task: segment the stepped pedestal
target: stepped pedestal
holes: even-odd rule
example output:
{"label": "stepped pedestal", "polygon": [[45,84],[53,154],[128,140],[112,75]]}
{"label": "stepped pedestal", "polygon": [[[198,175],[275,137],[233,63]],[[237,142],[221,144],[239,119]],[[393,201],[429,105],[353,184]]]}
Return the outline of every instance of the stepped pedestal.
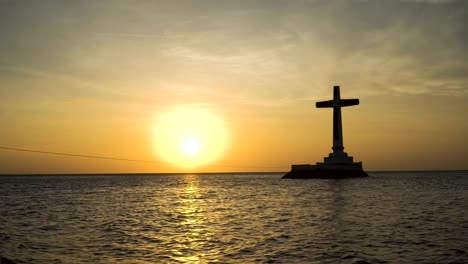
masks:
{"label": "stepped pedestal", "polygon": [[[325,157],[323,163],[319,162],[315,165],[305,164],[296,165],[292,165],[291,171],[286,174],[281,178],[298,179],[337,179],[348,178],[365,177],[369,175],[363,170],[362,166],[362,162],[353,162],[353,157],[348,157],[347,153],[343,152],[343,156],[337,158],[331,153],[329,157]],[[347,162],[343,162],[344,159]]]}

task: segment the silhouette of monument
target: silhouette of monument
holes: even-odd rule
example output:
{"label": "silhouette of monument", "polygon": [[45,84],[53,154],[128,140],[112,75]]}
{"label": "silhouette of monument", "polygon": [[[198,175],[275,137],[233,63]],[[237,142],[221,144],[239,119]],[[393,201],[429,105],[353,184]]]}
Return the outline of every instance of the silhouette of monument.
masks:
{"label": "silhouette of monument", "polygon": [[349,156],[344,150],[341,111],[341,107],[353,106],[359,104],[359,99],[340,99],[340,86],[334,86],[334,91],[333,100],[324,101],[315,103],[317,108],[333,108],[333,152],[329,154],[329,156],[324,158],[324,162],[317,162],[316,165],[304,164],[296,165],[292,165],[290,172],[283,176],[283,178],[299,178],[303,179],[312,178],[340,178],[363,177],[368,176],[362,167],[362,162],[353,162],[353,157]]}

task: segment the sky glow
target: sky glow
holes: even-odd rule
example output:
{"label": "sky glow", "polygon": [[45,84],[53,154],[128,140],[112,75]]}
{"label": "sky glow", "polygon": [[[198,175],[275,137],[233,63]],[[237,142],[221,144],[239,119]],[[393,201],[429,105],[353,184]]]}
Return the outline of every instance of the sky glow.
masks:
{"label": "sky glow", "polygon": [[[212,132],[199,136],[199,153],[211,151],[195,171],[287,171],[291,163],[315,163],[329,153],[331,145],[331,112],[314,108],[315,101],[329,100],[333,85],[341,85],[343,98],[360,97],[361,105],[343,112],[344,146],[367,170],[462,169],[468,164],[466,134],[468,134],[466,108],[468,85],[468,1],[318,1],[126,1],[4,1],[0,2],[0,116],[0,146],[138,159],[168,159],[156,150],[154,129],[157,118],[179,109],[196,109],[210,113],[222,121],[222,136]],[[179,166],[84,160],[0,151],[0,173],[73,172],[173,172],[181,170]],[[221,140],[220,150],[205,142],[205,138]],[[188,135],[173,148],[180,151],[180,144],[194,135]]]}

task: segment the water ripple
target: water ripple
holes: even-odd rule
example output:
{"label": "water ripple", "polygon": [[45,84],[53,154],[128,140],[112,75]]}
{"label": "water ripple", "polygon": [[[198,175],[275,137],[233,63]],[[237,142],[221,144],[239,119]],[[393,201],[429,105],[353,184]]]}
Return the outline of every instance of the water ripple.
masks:
{"label": "water ripple", "polygon": [[330,180],[305,181],[281,180],[279,175],[153,175],[0,177],[0,255],[13,259],[19,263],[351,263],[468,263],[468,217],[466,213],[468,177],[449,173],[381,173],[367,179],[334,181]]}

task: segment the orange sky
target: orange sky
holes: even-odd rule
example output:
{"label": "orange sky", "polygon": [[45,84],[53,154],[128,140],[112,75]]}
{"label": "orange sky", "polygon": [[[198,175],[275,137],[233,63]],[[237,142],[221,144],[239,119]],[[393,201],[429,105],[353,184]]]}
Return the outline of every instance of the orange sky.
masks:
{"label": "orange sky", "polygon": [[[332,99],[332,85],[341,85],[342,98],[360,98],[361,105],[343,109],[344,143],[346,151],[370,170],[468,169],[467,142],[468,32],[468,4],[463,1],[409,1],[207,1],[72,1],[60,3],[52,1],[0,1],[0,146],[48,151],[154,161],[163,163],[128,162],[68,157],[0,150],[0,173],[69,173],[219,171],[287,171],[291,164],[320,162],[331,150],[332,110],[315,108],[315,101]],[[175,139],[165,137],[163,142],[177,142],[172,149],[169,143],[161,150],[161,135],[156,132],[160,118],[181,109],[190,109],[194,116],[173,118],[176,124],[168,134],[180,135]],[[188,135],[176,131],[197,131],[199,138],[195,140],[197,154],[180,152],[180,163],[168,158],[169,153],[178,149]],[[218,128],[207,120],[202,128],[181,126],[196,118],[197,111],[211,113],[223,128]],[[191,156],[200,166],[185,166]]]}

